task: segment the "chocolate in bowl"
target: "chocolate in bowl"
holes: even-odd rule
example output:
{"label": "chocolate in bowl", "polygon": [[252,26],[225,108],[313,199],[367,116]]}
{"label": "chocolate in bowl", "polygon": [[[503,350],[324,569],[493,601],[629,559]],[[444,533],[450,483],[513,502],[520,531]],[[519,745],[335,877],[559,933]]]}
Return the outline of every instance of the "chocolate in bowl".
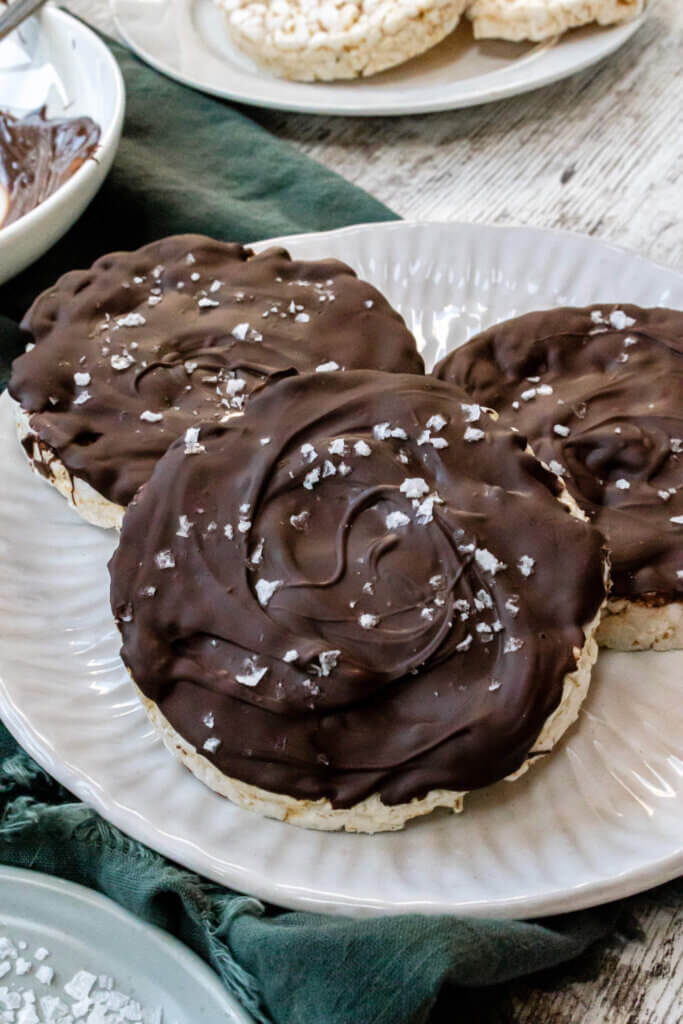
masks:
{"label": "chocolate in bowl", "polygon": [[101,136],[100,126],[90,118],[84,117],[48,119],[45,107],[19,118],[0,109],[0,229],[15,222],[42,203],[75,174],[86,161],[94,156]]}

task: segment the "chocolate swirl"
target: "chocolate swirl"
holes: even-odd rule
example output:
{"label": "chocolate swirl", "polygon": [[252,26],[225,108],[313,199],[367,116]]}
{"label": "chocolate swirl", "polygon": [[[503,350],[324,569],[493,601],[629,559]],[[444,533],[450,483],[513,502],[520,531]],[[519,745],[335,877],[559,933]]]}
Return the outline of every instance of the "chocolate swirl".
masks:
{"label": "chocolate swirl", "polygon": [[171,443],[192,425],[203,420],[220,422],[243,408],[246,396],[283,371],[363,368],[422,373],[424,368],[413,338],[401,318],[378,291],[338,260],[296,261],[278,247],[256,255],[250,249],[197,236],[173,236],[132,252],[113,253],[98,260],[90,270],[68,273],[34,303],[21,325],[33,335],[36,347],[15,361],[9,391],[31,415],[30,426],[76,477],[81,477],[112,502],[126,505]]}
{"label": "chocolate swirl", "polygon": [[112,607],[123,636],[122,657],[142,692],[155,703],[172,726],[228,776],[300,798],[328,798],[335,807],[349,807],[378,791],[386,804],[402,803],[436,788],[466,790],[492,783],[520,767],[562,695],[563,682],[585,641],[582,627],[593,619],[603,599],[601,536],[556,500],[557,480],[523,449],[524,443],[450,386],[425,377],[359,371],[305,375],[282,380],[252,398],[243,416],[222,427],[203,427],[175,443],[126,513],[119,548],[110,562]]}
{"label": "chocolate swirl", "polygon": [[538,457],[563,476],[573,496],[608,540],[612,560],[613,596],[656,603],[683,599],[683,312],[665,309],[643,309],[633,306],[598,305],[584,309],[563,308],[531,314],[494,326],[445,358],[435,369],[435,375],[463,387],[473,398],[497,410],[503,422],[518,429],[528,438]]}
{"label": "chocolate swirl", "polygon": [[0,109],[0,188],[7,192],[7,208],[4,218],[0,219],[0,227],[8,226],[39,205],[75,174],[78,169],[95,153],[100,137],[100,127],[88,117],[48,119],[44,108],[19,119]]}

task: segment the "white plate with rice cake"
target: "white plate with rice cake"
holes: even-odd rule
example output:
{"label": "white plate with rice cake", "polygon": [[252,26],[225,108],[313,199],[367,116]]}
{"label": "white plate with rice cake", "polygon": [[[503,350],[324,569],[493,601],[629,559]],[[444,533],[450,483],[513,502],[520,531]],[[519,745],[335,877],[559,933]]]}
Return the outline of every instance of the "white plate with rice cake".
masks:
{"label": "white plate with rice cake", "polygon": [[464,16],[455,31],[423,54],[371,77],[343,81],[307,82],[280,79],[237,47],[230,37],[225,11],[219,9],[213,0],[172,0],[161,6],[154,0],[112,0],[117,29],[138,56],[172,78],[205,92],[241,103],[276,109],[330,115],[367,116],[401,115],[462,108],[498,100],[549,84],[593,65],[621,48],[642,25],[646,13],[624,23],[603,27],[592,24],[540,41],[513,42],[499,39],[475,39],[471,24]]}
{"label": "white plate with rice cake", "polygon": [[[316,832],[295,828],[240,809],[203,786],[169,755],[146,716],[119,657],[119,640],[109,606],[106,564],[116,544],[115,534],[83,523],[58,493],[32,474],[16,438],[13,408],[5,396],[0,407],[5,484],[0,506],[0,630],[0,712],[9,729],[42,765],[111,821],[172,858],[219,881],[281,905],[361,915],[410,911],[518,917],[557,913],[625,896],[678,875],[683,867],[683,773],[681,769],[681,652],[601,653],[579,719],[549,758],[513,784],[502,782],[468,796],[463,815],[434,814],[400,832],[366,836]],[[279,240],[298,258],[338,257],[379,288],[406,319],[430,368],[441,357],[493,323],[539,308],[611,301],[683,309],[683,276],[623,250],[583,237],[537,230],[476,225],[391,223]]]}

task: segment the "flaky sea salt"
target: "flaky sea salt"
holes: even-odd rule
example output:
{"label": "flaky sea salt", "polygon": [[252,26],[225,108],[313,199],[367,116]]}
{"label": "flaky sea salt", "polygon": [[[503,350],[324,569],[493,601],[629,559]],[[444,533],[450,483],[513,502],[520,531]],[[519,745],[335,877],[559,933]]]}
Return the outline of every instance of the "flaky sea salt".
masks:
{"label": "flaky sea salt", "polygon": [[231,333],[233,337],[240,341],[244,341],[250,328],[250,324],[244,322],[237,325],[233,328]]}
{"label": "flaky sea salt", "polygon": [[163,413],[150,411],[151,410],[144,410],[139,417],[140,420],[146,422],[154,423],[162,421],[164,418]]}
{"label": "flaky sea salt", "polygon": [[395,438],[407,440],[407,435],[404,429],[399,427],[392,427],[388,421],[374,425],[373,430],[373,435],[376,440],[385,440],[391,438]]}
{"label": "flaky sea salt", "polygon": [[320,652],[319,657],[320,672],[325,677],[329,676],[337,665],[341,652],[340,650],[329,650],[327,651]]}
{"label": "flaky sea salt", "polygon": [[466,403],[461,403],[461,408],[463,412],[465,423],[473,423],[479,421],[481,414],[481,405],[474,403],[470,404]]}
{"label": "flaky sea salt", "polygon": [[268,667],[258,667],[248,660],[246,666],[247,671],[236,675],[235,678],[238,683],[250,687],[255,687],[261,681],[268,671]]}
{"label": "flaky sea salt", "polygon": [[506,564],[498,560],[488,549],[482,548],[476,548],[475,553],[475,560],[482,570],[493,575],[507,568]]}
{"label": "flaky sea salt", "polygon": [[524,645],[524,641],[515,637],[510,637],[504,642],[503,653],[505,654],[518,652]]}
{"label": "flaky sea salt", "polygon": [[264,579],[259,579],[255,585],[256,594],[260,604],[264,607],[267,606],[275,592],[282,586],[283,580],[275,580],[271,581]]}
{"label": "flaky sea salt", "polygon": [[125,353],[111,355],[110,360],[110,364],[113,369],[118,372],[126,370],[135,363],[135,359],[129,352],[123,352]]}
{"label": "flaky sea salt", "polygon": [[387,529],[392,530],[408,525],[410,522],[410,518],[404,513],[398,510],[390,513],[386,516],[385,522]]}
{"label": "flaky sea salt", "polygon": [[41,964],[36,970],[36,979],[43,985],[51,985],[54,979],[54,969],[45,964]]}
{"label": "flaky sea salt", "polygon": [[517,563],[517,567],[523,576],[528,577],[533,573],[536,562],[530,555],[522,555]]}
{"label": "flaky sea salt", "polygon": [[116,318],[115,323],[117,327],[130,327],[130,328],[142,326],[146,323],[145,317],[138,313],[133,312],[123,316]]}
{"label": "flaky sea salt", "polygon": [[305,475],[303,482],[303,487],[308,490],[312,490],[316,484],[320,481],[320,474],[321,472],[319,467],[316,467]]}
{"label": "flaky sea salt", "polygon": [[371,449],[369,445],[363,440],[358,440],[354,445],[354,451],[357,456],[367,457],[371,455]]}
{"label": "flaky sea salt", "polygon": [[194,455],[206,452],[205,446],[198,441],[200,431],[200,427],[190,427],[185,431],[184,438],[184,453],[187,455]]}
{"label": "flaky sea salt", "polygon": [[610,322],[613,327],[618,330],[622,330],[634,326],[636,322],[633,318],[627,316],[623,310],[615,310],[610,315]]}
{"label": "flaky sea salt", "polygon": [[290,525],[296,530],[301,531],[305,530],[310,518],[310,513],[308,510],[304,510],[297,514],[292,514],[289,518]]}
{"label": "flaky sea salt", "polygon": [[418,499],[429,492],[429,486],[423,478],[407,478],[400,484],[400,491],[410,499]]}
{"label": "flaky sea salt", "polygon": [[413,501],[416,511],[416,518],[419,525],[426,525],[433,521],[434,507],[435,504],[444,504],[437,492],[432,492],[420,502],[417,498]]}
{"label": "flaky sea salt", "polygon": [[194,524],[186,515],[180,515],[178,528],[175,535],[182,538],[189,538],[190,531]]}

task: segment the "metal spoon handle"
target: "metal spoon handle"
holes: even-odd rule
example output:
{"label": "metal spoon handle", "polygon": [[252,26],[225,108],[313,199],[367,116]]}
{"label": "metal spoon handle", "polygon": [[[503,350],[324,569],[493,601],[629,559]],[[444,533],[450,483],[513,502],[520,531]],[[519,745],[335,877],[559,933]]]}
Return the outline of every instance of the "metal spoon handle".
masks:
{"label": "metal spoon handle", "polygon": [[0,17],[0,41],[21,24],[25,20],[37,11],[47,0],[14,0]]}

